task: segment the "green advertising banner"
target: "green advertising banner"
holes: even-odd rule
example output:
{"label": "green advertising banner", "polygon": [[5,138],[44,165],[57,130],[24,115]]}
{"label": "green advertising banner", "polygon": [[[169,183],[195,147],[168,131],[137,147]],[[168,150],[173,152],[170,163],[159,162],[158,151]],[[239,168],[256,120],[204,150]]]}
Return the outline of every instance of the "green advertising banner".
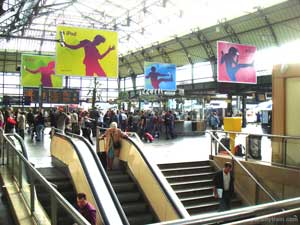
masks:
{"label": "green advertising banner", "polygon": [[56,76],[55,73],[55,57],[53,56],[31,55],[29,55],[23,54],[21,58],[21,80],[22,78],[21,85],[24,87],[38,87],[42,85],[47,88],[53,87],[54,88],[62,88],[63,81],[63,77],[61,76]]}

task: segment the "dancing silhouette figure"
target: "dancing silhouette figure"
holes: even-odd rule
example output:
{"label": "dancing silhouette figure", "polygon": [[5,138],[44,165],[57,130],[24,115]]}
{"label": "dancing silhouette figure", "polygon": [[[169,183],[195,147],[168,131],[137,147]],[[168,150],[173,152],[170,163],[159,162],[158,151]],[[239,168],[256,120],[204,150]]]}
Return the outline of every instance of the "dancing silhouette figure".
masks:
{"label": "dancing silhouette figure", "polygon": [[55,67],[55,63],[54,61],[50,61],[47,66],[42,67],[44,66],[37,68],[39,69],[33,70],[29,69],[25,67],[25,70],[33,74],[41,73],[41,82],[44,88],[45,87],[52,87],[53,85],[52,86],[51,76],[55,74],[54,67]]}
{"label": "dancing silhouette figure", "polygon": [[223,50],[221,53],[222,54],[221,59],[221,64],[225,63],[227,73],[231,81],[236,81],[236,74],[240,68],[253,67],[253,62],[250,64],[239,64],[239,54],[238,50],[234,47],[230,47],[228,53],[224,54]]}
{"label": "dancing silhouette figure", "polygon": [[[151,72],[144,78],[149,79],[150,77],[151,83],[154,89],[159,89],[159,86],[161,82],[169,82],[173,81],[173,75],[171,73],[165,74],[161,74],[157,72],[156,71],[156,67],[152,66],[151,68]],[[160,78],[159,80],[159,77],[166,77],[169,76],[169,78]]]}
{"label": "dancing silhouette figure", "polygon": [[97,48],[98,45],[105,42],[106,39],[102,36],[100,35],[96,35],[93,41],[87,40],[87,39],[80,41],[80,43],[76,45],[72,45],[68,44],[64,41],[63,40],[63,45],[68,48],[71,49],[75,50],[81,48],[85,49],[84,50],[85,56],[83,62],[84,65],[85,63],[86,72],[86,76],[94,76],[94,74],[105,77],[106,75],[105,71],[102,68],[99,61],[106,57],[109,52],[113,50],[115,50],[115,46],[111,46],[102,54],[100,54]]}

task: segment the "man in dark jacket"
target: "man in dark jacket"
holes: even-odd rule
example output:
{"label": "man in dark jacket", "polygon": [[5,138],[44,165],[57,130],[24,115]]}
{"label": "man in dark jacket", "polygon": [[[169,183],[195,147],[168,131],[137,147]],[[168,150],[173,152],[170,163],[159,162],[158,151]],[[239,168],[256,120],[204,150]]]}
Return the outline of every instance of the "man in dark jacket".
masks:
{"label": "man in dark jacket", "polygon": [[220,206],[219,211],[231,210],[231,199],[234,193],[234,177],[232,171],[232,165],[230,162],[226,162],[223,169],[217,172],[215,175],[213,182],[214,186],[213,190],[214,194],[214,197],[219,199],[220,202]]}

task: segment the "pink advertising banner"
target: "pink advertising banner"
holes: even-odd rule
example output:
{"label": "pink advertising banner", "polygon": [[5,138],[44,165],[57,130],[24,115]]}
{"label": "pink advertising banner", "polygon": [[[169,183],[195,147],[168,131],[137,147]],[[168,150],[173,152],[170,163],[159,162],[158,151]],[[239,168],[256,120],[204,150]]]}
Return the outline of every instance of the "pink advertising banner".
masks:
{"label": "pink advertising banner", "polygon": [[256,71],[254,67],[254,60],[256,49],[256,47],[254,46],[224,42],[217,42],[218,51],[218,82],[239,83],[243,83],[256,84],[257,82]]}

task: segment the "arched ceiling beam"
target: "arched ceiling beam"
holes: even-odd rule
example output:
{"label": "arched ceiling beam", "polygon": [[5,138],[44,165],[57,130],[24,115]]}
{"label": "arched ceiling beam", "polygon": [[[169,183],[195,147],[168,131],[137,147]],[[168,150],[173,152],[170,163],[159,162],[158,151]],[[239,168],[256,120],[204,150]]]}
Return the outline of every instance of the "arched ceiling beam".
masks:
{"label": "arched ceiling beam", "polygon": [[216,56],[213,50],[212,46],[209,41],[206,37],[203,31],[199,30],[195,32],[192,33],[197,37],[197,38],[204,49],[209,60],[210,61],[216,61]]}
{"label": "arched ceiling beam", "polygon": [[219,23],[222,27],[225,32],[229,37],[233,43],[241,43],[239,38],[237,34],[233,28],[226,19],[222,21],[219,21]]}
{"label": "arched ceiling beam", "polygon": [[142,48],[141,53],[141,54],[144,58],[144,61],[151,61],[152,59],[152,58],[148,53],[146,49]]}
{"label": "arched ceiling beam", "polygon": [[136,74],[135,73],[135,72],[132,66],[129,62],[126,56],[122,56],[121,58],[121,62],[124,63],[124,61],[126,65],[128,65],[129,70],[128,71],[128,75]]}
{"label": "arched ceiling beam", "polygon": [[269,29],[272,36],[275,44],[277,45],[275,46],[279,46],[279,42],[277,36],[269,19],[265,13],[261,8],[257,8],[257,11],[259,15],[264,21]]}
{"label": "arched ceiling beam", "polygon": [[171,63],[171,59],[170,57],[164,48],[165,47],[161,47],[159,44],[157,47],[156,45],[156,49],[161,56],[165,64],[166,63]]}
{"label": "arched ceiling beam", "polygon": [[131,54],[135,59],[136,61],[139,65],[142,71],[144,70],[144,67],[141,62],[138,58],[136,54],[132,52]]}
{"label": "arched ceiling beam", "polygon": [[204,32],[199,29],[198,31],[194,32],[193,33],[199,41],[202,46],[203,47],[205,51],[212,68],[213,77],[214,76],[216,76],[216,72],[217,58],[213,50],[212,46],[209,41],[206,37],[204,33]]}
{"label": "arched ceiling beam", "polygon": [[190,64],[193,65],[194,63],[192,59],[191,58],[191,57],[186,48],[182,42],[179,37],[175,37],[175,39],[179,44],[184,52]]}

